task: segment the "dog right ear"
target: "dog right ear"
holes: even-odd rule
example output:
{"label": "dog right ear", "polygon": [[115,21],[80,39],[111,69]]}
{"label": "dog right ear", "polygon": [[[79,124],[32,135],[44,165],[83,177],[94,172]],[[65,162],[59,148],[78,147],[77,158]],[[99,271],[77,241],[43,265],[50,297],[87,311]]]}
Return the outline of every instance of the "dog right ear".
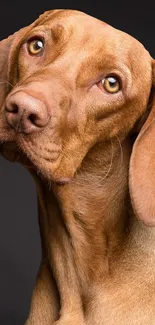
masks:
{"label": "dog right ear", "polygon": [[145,224],[149,226],[155,226],[155,60],[152,60],[152,83],[151,102],[149,106],[150,113],[139,134],[134,144],[132,152],[130,161],[129,184],[132,203],[133,207],[138,218]]}

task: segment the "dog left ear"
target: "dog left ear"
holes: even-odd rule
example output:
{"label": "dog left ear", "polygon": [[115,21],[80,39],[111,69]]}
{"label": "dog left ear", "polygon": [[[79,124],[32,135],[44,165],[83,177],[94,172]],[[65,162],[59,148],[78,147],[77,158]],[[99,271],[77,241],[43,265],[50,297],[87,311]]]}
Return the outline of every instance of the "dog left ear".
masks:
{"label": "dog left ear", "polygon": [[[12,87],[9,76],[10,68],[12,68],[12,52],[16,52],[18,50],[18,46],[16,45],[20,44],[20,40],[22,39],[23,35],[27,33],[32,27],[33,23],[27,27],[25,27],[16,32],[12,35],[8,37],[8,38],[1,41],[0,42],[0,109],[1,109],[3,102],[6,97],[9,90]],[[17,61],[13,63],[16,65]],[[14,50],[15,48],[15,51],[11,51]]]}
{"label": "dog left ear", "polygon": [[14,37],[14,35],[12,35],[5,39],[0,42],[0,109],[1,107],[4,99],[5,99],[8,87],[8,68],[9,56],[11,45],[13,41]]}
{"label": "dog left ear", "polygon": [[131,156],[130,164],[129,177],[129,186],[132,204],[136,214],[139,219],[149,226],[155,226],[155,59],[152,62],[152,80],[151,103],[151,107],[150,113],[137,138],[134,144]]}

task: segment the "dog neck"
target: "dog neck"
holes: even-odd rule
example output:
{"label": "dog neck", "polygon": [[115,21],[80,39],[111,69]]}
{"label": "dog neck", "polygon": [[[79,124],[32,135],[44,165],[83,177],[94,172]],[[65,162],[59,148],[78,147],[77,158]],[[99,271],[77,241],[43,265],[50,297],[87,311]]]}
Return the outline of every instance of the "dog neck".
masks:
{"label": "dog neck", "polygon": [[101,143],[95,146],[90,151],[86,157],[80,169],[76,174],[72,182],[63,186],[53,185],[49,189],[49,185],[37,178],[37,184],[39,208],[39,215],[43,254],[43,259],[47,260],[53,273],[59,292],[64,310],[70,306],[80,306],[82,296],[89,292],[90,286],[95,285],[101,278],[105,278],[112,272],[114,264],[116,265],[126,246],[129,236],[132,243],[130,227],[134,229],[135,234],[133,241],[136,237],[136,229],[132,209],[129,202],[128,185],[128,179],[129,159],[131,152],[132,144],[127,140],[122,144],[118,141],[114,141],[109,144]]}

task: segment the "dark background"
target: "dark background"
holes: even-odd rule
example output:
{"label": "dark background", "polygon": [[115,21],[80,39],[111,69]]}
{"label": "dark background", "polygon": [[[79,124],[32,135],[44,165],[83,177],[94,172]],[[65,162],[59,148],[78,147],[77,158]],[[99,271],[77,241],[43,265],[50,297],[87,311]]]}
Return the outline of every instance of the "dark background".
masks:
{"label": "dark background", "polygon": [[[23,325],[27,316],[31,296],[40,259],[40,245],[39,232],[37,220],[37,212],[35,186],[29,174],[18,164],[11,164],[0,156],[0,325]],[[81,1],[42,0],[27,0],[23,1],[13,0],[0,0],[0,39],[4,38],[35,20],[38,16],[46,10],[60,8],[78,9],[107,22],[112,25],[130,34],[142,42],[154,58],[155,56],[155,5],[149,1],[142,2],[134,1],[134,3],[125,1],[121,2],[116,0],[92,1],[87,2]]]}

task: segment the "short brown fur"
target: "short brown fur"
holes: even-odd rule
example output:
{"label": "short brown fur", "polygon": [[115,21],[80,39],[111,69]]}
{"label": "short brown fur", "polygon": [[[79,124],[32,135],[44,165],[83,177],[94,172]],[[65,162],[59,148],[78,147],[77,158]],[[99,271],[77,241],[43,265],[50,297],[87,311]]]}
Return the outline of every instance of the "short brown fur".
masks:
{"label": "short brown fur", "polygon": [[[151,161],[147,162],[151,150],[147,146],[147,142],[152,143],[154,113],[154,61],[140,43],[130,36],[98,20],[80,12],[68,10],[57,10],[44,13],[38,20],[0,43],[1,106],[0,123],[0,138],[2,142],[1,152],[9,159],[16,160],[16,154],[20,157],[21,161],[32,174],[36,182],[38,197],[39,216],[42,244],[42,260],[33,294],[30,312],[26,325],[128,325],[155,325],[155,254],[154,250],[155,230],[149,226],[154,224],[154,204],[152,200],[153,183],[150,175],[154,169]],[[9,100],[22,92],[45,103],[50,117],[48,125],[39,132],[30,134],[18,133],[8,125],[6,117],[6,107]],[[99,89],[98,82],[110,73],[121,76],[121,90],[116,94],[110,94]],[[42,56],[30,56],[26,49],[26,41],[32,36],[37,36],[41,33],[45,38],[45,50]],[[139,132],[141,120],[144,125],[135,141],[135,132]],[[144,199],[145,189],[147,194],[147,200]],[[140,199],[143,194],[143,203]],[[146,183],[149,188],[147,192]]]}

